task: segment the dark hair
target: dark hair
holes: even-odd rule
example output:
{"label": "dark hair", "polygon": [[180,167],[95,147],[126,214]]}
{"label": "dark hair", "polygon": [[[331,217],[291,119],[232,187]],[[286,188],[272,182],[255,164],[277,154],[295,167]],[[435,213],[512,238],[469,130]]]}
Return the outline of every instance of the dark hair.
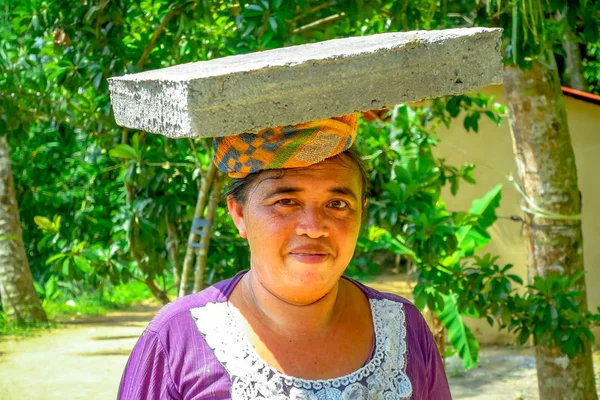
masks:
{"label": "dark hair", "polygon": [[[225,195],[225,197],[232,196],[234,200],[241,204],[245,204],[248,197],[248,191],[253,185],[253,184],[264,170],[250,174],[244,178],[233,178]],[[341,157],[345,156],[357,166],[361,177],[362,199],[362,205],[365,201],[368,193],[368,176],[366,168],[361,155],[355,147],[350,147],[349,149],[335,156],[336,157]],[[275,178],[282,178],[285,169],[280,169],[281,175]]]}

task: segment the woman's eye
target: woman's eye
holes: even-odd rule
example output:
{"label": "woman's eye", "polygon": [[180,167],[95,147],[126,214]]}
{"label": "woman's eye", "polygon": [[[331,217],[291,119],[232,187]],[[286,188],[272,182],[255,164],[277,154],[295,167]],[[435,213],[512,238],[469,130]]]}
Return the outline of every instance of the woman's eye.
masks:
{"label": "woman's eye", "polygon": [[290,199],[281,199],[276,202],[276,204],[287,206],[291,205],[295,205],[296,204],[294,200]]}
{"label": "woman's eye", "polygon": [[345,201],[339,200],[335,200],[329,203],[330,208],[331,207],[337,209],[343,209],[348,207],[348,205]]}

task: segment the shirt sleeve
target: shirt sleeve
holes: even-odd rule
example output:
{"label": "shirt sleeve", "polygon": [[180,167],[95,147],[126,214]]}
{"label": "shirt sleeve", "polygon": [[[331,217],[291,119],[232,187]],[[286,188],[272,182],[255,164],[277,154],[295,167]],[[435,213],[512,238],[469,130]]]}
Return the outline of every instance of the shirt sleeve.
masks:
{"label": "shirt sleeve", "polygon": [[151,331],[146,330],[142,335],[136,344],[129,358],[122,377],[117,400],[177,400],[181,398],[174,384],[169,370],[168,355],[161,344],[157,334]]}

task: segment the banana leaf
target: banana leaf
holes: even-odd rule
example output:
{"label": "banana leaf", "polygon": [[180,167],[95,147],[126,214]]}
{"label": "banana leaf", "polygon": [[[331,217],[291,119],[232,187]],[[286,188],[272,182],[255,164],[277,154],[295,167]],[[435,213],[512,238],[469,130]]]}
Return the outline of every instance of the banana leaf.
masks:
{"label": "banana leaf", "polygon": [[462,361],[465,370],[469,370],[477,365],[478,361],[479,344],[472,332],[464,323],[461,316],[458,311],[457,304],[457,294],[448,295],[440,294],[444,300],[444,308],[441,312],[435,313],[448,332],[448,340],[455,349]]}

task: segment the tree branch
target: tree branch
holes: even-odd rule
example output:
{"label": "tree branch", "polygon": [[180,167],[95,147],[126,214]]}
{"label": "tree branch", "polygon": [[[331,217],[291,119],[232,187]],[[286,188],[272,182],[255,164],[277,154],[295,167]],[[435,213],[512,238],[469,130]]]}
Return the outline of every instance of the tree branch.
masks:
{"label": "tree branch", "polygon": [[100,35],[100,31],[101,19],[103,15],[104,8],[107,6],[110,1],[111,0],[107,0],[103,3],[102,3],[99,9],[97,14],[96,27],[96,37],[99,43],[101,40]]}
{"label": "tree branch", "polygon": [[311,14],[324,8],[329,7],[335,4],[335,2],[330,2],[332,3],[324,3],[314,7],[307,12],[308,13],[300,14],[298,15],[290,21],[295,22],[301,19],[306,17]]}
{"label": "tree branch", "polygon": [[340,18],[340,17],[344,17],[347,15],[343,12],[337,14],[335,14],[319,20],[312,22],[308,24],[295,29],[294,28],[293,34],[304,32],[304,31],[312,29],[320,25],[321,25],[332,22]]}
{"label": "tree branch", "polygon": [[171,167],[180,167],[195,168],[197,164],[187,163],[170,162],[166,161],[168,162],[162,163],[146,162],[143,164],[150,166],[157,167],[161,167],[167,169]]}
{"label": "tree branch", "polygon": [[172,8],[170,12],[166,15],[159,27],[154,33],[152,37],[146,47],[142,55],[136,65],[137,70],[141,70],[146,61],[158,38],[163,32],[165,30],[166,26],[177,12],[181,9],[181,5],[176,7]]}

